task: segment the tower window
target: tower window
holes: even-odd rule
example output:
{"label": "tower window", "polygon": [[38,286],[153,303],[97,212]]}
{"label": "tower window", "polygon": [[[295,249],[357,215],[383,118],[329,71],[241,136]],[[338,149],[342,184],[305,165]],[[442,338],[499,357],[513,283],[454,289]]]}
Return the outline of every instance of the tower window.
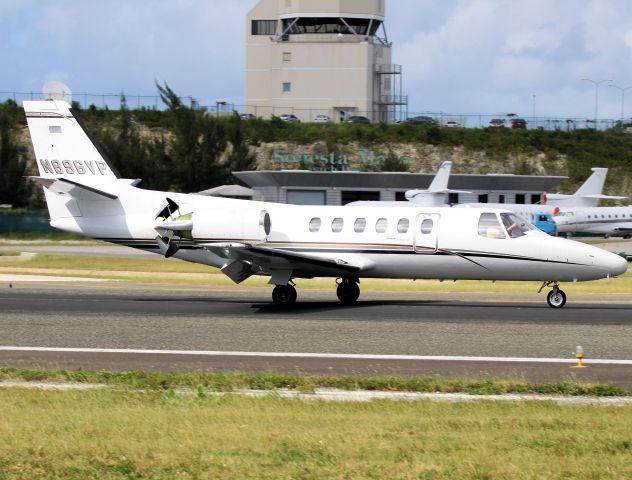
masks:
{"label": "tower window", "polygon": [[291,52],[283,52],[282,55],[282,61],[285,62],[290,62],[291,60],[292,55]]}
{"label": "tower window", "polygon": [[251,35],[275,35],[277,27],[277,20],[253,20],[251,24]]}
{"label": "tower window", "polygon": [[291,92],[291,83],[289,82],[284,82],[282,85],[282,91],[285,92]]}

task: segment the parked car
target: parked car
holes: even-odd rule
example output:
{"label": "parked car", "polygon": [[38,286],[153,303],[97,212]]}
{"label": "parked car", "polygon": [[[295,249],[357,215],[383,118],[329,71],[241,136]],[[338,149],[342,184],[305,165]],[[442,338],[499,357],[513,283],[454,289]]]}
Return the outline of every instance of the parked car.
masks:
{"label": "parked car", "polygon": [[240,115],[241,120],[255,120],[256,118],[256,116],[254,114],[250,113],[246,113]]}
{"label": "parked car", "polygon": [[327,115],[321,114],[322,115],[318,115],[313,119],[314,123],[329,123],[331,122],[331,118]]}
{"label": "parked car", "polygon": [[346,123],[353,123],[366,124],[370,124],[371,122],[367,117],[361,116],[352,116],[348,118],[347,117]]}
{"label": "parked car", "polygon": [[511,128],[514,129],[526,129],[527,125],[527,123],[525,119],[519,118],[513,118],[511,121]]}
{"label": "parked car", "polygon": [[300,123],[300,121],[298,117],[297,117],[293,114],[282,114],[280,117],[281,120],[286,122],[295,123]]}
{"label": "parked car", "polygon": [[444,127],[449,128],[458,128],[462,126],[458,123],[459,122],[454,121],[448,121],[444,123]]}
{"label": "parked car", "polygon": [[414,116],[416,117],[407,118],[406,123],[418,124],[431,125],[436,125],[438,122],[433,118],[429,116]]}
{"label": "parked car", "polygon": [[505,126],[505,120],[496,118],[497,119],[494,119],[490,120],[489,125],[490,128],[504,128]]}

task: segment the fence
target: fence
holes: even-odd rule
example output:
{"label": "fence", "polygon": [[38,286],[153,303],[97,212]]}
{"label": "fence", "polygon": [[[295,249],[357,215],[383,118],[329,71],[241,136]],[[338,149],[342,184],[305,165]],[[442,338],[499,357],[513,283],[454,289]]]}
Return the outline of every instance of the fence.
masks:
{"label": "fence", "polygon": [[[454,114],[445,112],[423,111],[418,112],[395,110],[389,105],[373,111],[362,111],[351,109],[344,111],[338,109],[296,108],[285,106],[239,105],[219,100],[213,105],[201,105],[191,96],[180,97],[184,105],[202,109],[213,115],[222,116],[229,115],[234,112],[251,115],[261,118],[290,114],[294,115],[304,122],[314,121],[317,116],[327,116],[334,122],[344,121],[351,116],[364,116],[373,121],[401,122],[418,117],[420,123],[434,122],[438,125],[447,127],[476,128],[488,127],[493,119],[502,119],[504,127],[511,128],[511,120],[518,117],[513,114],[504,115],[494,114]],[[139,108],[162,110],[166,108],[158,95],[131,95],[123,93],[113,94],[73,93],[72,99],[83,108],[93,105],[99,108],[120,109],[124,98],[129,109]],[[523,116],[528,129],[560,130],[589,129],[605,130],[624,125],[632,126],[632,118],[623,121],[612,119],[594,119],[582,117],[567,117]],[[42,99],[42,94],[33,92],[6,92],[0,92],[0,103],[11,99],[20,104],[24,100],[35,100]]]}

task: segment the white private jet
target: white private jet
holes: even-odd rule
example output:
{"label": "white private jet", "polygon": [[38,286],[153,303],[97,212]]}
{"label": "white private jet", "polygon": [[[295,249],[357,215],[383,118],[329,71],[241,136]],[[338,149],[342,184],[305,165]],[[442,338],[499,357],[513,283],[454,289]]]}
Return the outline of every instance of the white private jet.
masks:
{"label": "white private jet", "polygon": [[24,101],[24,106],[39,171],[36,181],[43,185],[52,226],[67,231],[176,258],[217,267],[237,284],[253,275],[271,276],[273,302],[281,307],[293,304],[297,297],[293,279],[331,276],[338,279],[337,295],[343,304],[354,304],[360,293],[360,278],[471,279],[542,281],[542,287],[553,286],[547,298],[550,307],[559,308],[565,304],[566,296],[559,288],[559,283],[599,279],[624,274],[628,264],[623,258],[595,247],[542,234],[510,212],[495,209],[405,208],[296,206],[146,190],[135,187],[136,181],[118,178],[116,171],[65,101]]}
{"label": "white private jet", "polygon": [[584,210],[590,207],[596,207],[601,199],[623,199],[628,197],[603,195],[602,190],[606,179],[608,168],[591,168],[593,173],[580,187],[573,195],[561,194],[553,194],[545,193],[543,198],[544,202],[540,204],[476,203],[467,203],[455,205],[455,207],[462,208],[500,208],[509,210],[515,213],[521,218],[529,222],[533,222],[533,216],[538,213],[543,212],[555,215],[559,213],[561,209],[579,209]]}
{"label": "white private jet", "polygon": [[427,190],[419,189],[405,191],[405,198],[409,201],[418,206],[444,206],[448,204],[447,199],[447,195],[451,193],[472,193],[467,191],[447,189],[452,166],[452,161],[444,161],[441,165]]}
{"label": "white private jet", "polygon": [[422,206],[426,207],[430,206],[441,207],[447,205],[447,195],[450,193],[472,193],[468,191],[447,189],[452,165],[452,161],[444,161],[439,168],[428,189],[421,189],[409,190],[405,192],[405,198],[411,203],[407,204],[397,201],[358,201],[347,204],[349,206],[388,206],[392,207],[413,206]]}
{"label": "white private jet", "polygon": [[621,207],[600,207],[577,209],[567,209],[560,212],[553,218],[557,226],[557,231],[561,233],[574,233],[578,232],[591,233],[604,236],[607,238],[611,236],[618,236],[628,239],[632,238],[632,206],[623,206]]}

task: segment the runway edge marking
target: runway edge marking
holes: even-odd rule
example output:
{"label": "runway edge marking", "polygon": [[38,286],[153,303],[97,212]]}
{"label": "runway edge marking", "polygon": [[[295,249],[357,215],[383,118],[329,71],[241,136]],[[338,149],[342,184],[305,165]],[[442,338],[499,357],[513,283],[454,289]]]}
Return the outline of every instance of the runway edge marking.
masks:
{"label": "runway edge marking", "polygon": [[[27,352],[72,353],[102,353],[135,354],[181,355],[200,356],[270,357],[299,358],[345,359],[366,360],[406,360],[429,361],[455,361],[512,363],[576,363],[577,359],[557,358],[515,357],[486,357],[464,356],[436,356],[402,355],[349,354],[319,353],[277,352],[254,352],[220,351],[175,350],[143,349],[82,348],[60,347],[36,347],[0,346],[0,352],[22,351]],[[588,359],[583,362],[589,364],[605,364],[632,365],[632,360],[614,359]]]}

